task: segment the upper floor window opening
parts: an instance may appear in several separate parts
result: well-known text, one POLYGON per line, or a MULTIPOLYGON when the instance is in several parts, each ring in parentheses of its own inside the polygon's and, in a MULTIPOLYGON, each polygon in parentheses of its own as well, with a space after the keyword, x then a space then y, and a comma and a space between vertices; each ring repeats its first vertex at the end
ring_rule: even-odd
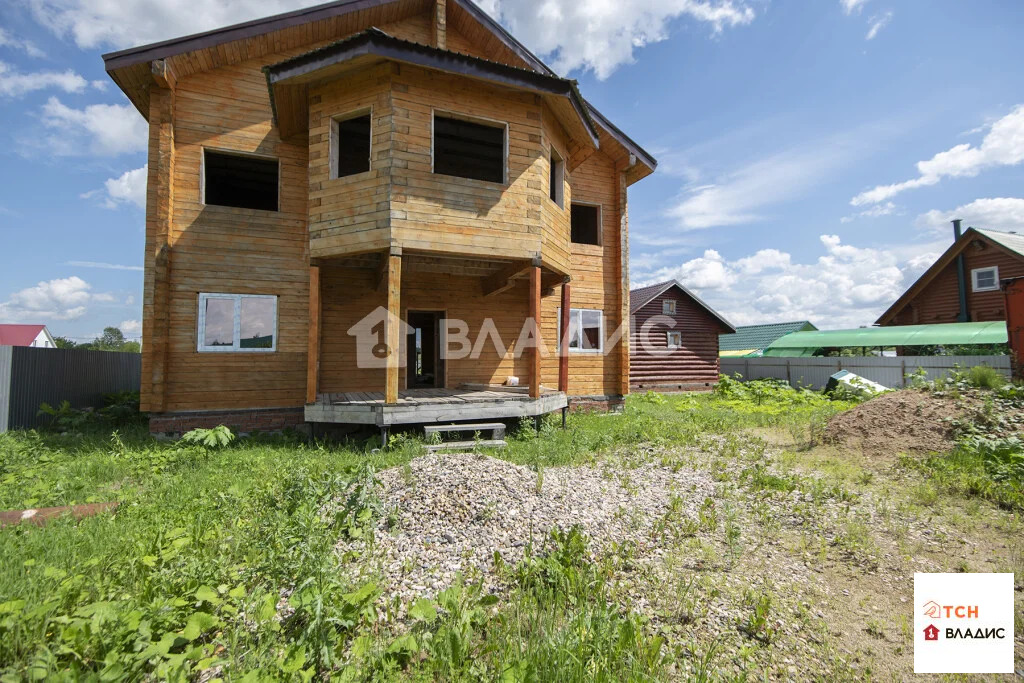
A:
POLYGON ((506 180, 507 125, 492 122, 459 118, 435 113, 433 120, 433 173, 504 184, 506 180))
POLYGON ((331 178, 341 178, 369 171, 371 166, 372 127, 371 110, 356 111, 334 118, 332 122, 331 149, 331 178))
POLYGON ((274 211, 279 211, 279 187, 280 165, 276 158, 244 153, 203 149, 202 191, 202 202, 207 205, 274 211))

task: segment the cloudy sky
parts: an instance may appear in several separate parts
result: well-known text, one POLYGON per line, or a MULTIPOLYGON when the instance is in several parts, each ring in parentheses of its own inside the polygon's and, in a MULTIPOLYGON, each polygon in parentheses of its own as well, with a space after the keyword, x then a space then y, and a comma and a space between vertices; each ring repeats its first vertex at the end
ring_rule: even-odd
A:
MULTIPOLYGON (((978 227, 1024 230, 1024 3, 1013 0, 822 0, 811 3, 776 0, 543 0, 485 0, 482 6, 560 72, 578 79, 586 96, 661 161, 658 173, 630 189, 632 276, 635 285, 676 277, 737 324, 802 319, 832 328, 870 324, 952 239, 948 220, 955 215, 978 227)), ((7 0, 0 5, 0 210, 0 321, 45 322, 54 334, 89 339, 111 324, 138 336, 142 279, 146 124, 104 73, 100 53, 212 28, 314 3, 301 0, 118 0, 7 0)))

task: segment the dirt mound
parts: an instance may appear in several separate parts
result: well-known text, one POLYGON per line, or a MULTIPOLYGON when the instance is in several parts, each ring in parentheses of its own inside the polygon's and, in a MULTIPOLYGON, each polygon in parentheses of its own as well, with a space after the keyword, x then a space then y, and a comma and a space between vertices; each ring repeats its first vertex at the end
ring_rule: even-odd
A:
POLYGON ((951 397, 938 395, 922 391, 905 390, 883 394, 833 418, 825 428, 824 442, 848 448, 859 448, 867 455, 938 452, 949 451, 953 446, 953 436, 950 421, 967 415, 969 409, 964 403, 951 397))

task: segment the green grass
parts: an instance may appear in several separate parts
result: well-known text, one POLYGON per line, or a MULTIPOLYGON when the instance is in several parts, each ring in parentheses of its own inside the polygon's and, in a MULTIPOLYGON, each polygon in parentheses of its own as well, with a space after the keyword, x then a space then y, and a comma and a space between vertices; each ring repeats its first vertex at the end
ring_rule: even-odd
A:
MULTIPOLYGON (((226 443, 223 434, 206 433, 189 442, 157 442, 138 423, 119 432, 103 431, 74 414, 62 414, 63 428, 73 434, 18 432, 0 435, 0 510, 113 501, 119 510, 75 522, 64 518, 42 527, 19 525, 0 532, 0 680, 72 678, 187 680, 205 670, 233 680, 305 679, 330 672, 341 679, 408 678, 539 680, 615 680, 662 679, 670 649, 643 620, 614 604, 606 582, 628 548, 594 563, 585 560, 588 541, 576 533, 553 539, 558 552, 507 569, 512 595, 498 606, 469 583, 415 608, 421 616, 410 633, 381 630, 374 605, 379 592, 372 582, 348 584, 340 567, 334 548, 340 538, 366 533, 368 521, 382 512, 374 493, 373 470, 404 464, 422 451, 419 440, 401 436, 384 452, 372 452, 368 444, 309 445, 293 437, 253 438, 226 443)), ((731 382, 718 394, 666 397, 632 396, 623 415, 574 414, 564 432, 555 418, 544 421, 540 434, 524 424, 498 456, 535 468, 594 462, 615 452, 648 459, 649 446, 678 453, 710 434, 724 435, 723 454, 739 449, 734 435, 745 428, 771 426, 811 435, 813 422, 849 405, 764 383, 746 388, 731 382)), ((712 501, 694 525, 732 524, 728 509, 717 511, 712 501)), ((784 491, 791 483, 767 472, 749 472, 760 487, 784 491)))

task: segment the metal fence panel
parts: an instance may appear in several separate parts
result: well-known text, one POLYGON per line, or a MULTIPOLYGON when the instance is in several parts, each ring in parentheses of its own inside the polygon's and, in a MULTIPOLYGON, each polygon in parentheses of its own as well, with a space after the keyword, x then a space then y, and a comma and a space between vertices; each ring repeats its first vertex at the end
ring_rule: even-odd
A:
POLYGON ((0 346, 0 433, 7 431, 10 412, 10 402, 12 346, 0 346))
POLYGON ((830 375, 844 369, 890 388, 905 387, 905 376, 920 368, 925 368, 929 380, 945 377, 953 369, 987 365, 1010 377, 1010 356, 997 356, 973 356, 819 357, 805 358, 801 357, 721 358, 720 363, 721 373, 728 375, 739 373, 747 380, 774 378, 787 381, 793 386, 804 386, 816 389, 824 388, 830 375))
POLYGON ((141 354, 73 349, 62 349, 23 347, 1 347, 11 349, 9 393, 8 428, 31 428, 47 424, 47 418, 38 416, 39 406, 44 402, 56 406, 66 399, 74 408, 103 407, 103 394, 125 391, 139 391, 141 384, 141 354))

